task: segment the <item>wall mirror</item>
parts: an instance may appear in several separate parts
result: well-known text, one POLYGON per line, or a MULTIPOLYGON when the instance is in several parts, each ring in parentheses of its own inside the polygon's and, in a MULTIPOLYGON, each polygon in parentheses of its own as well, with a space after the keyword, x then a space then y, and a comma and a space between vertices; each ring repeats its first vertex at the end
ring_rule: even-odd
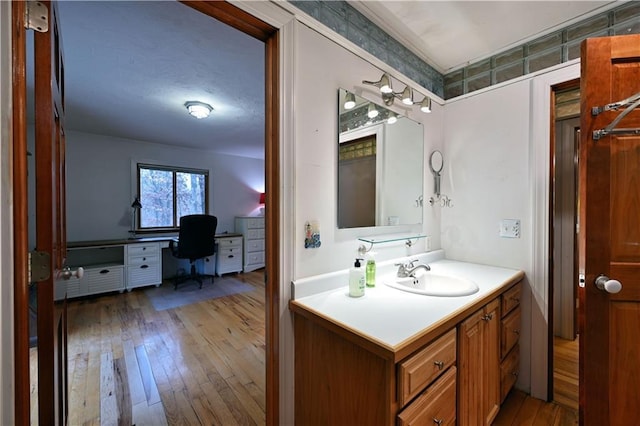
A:
POLYGON ((385 107, 367 100, 344 89, 338 89, 339 128, 338 143, 338 168, 338 200, 337 204, 338 228, 349 228, 421 224, 423 217, 424 141, 422 124, 394 112, 385 107))

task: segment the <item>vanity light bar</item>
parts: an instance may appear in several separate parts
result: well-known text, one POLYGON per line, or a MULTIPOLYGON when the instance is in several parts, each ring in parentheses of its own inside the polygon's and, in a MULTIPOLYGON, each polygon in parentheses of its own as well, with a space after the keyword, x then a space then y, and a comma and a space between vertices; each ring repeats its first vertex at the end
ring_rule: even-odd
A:
POLYGON ((413 89, 407 85, 402 92, 394 92, 392 88, 392 80, 388 73, 383 73, 382 77, 377 81, 362 80, 362 84, 372 85, 378 87, 381 93, 381 97, 386 105, 389 106, 393 104, 395 99, 397 98, 401 100, 404 105, 420 105, 420 110, 425 113, 430 113, 432 101, 428 96, 424 96, 420 102, 413 102, 413 89))

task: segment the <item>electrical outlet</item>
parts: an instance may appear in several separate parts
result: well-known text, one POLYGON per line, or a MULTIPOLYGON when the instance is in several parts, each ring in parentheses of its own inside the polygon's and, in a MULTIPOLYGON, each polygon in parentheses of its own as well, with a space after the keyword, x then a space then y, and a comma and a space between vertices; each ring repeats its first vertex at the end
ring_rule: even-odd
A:
POLYGON ((431 238, 430 236, 426 236, 425 239, 425 251, 427 251, 427 252, 432 250, 431 245, 431 238))
POLYGON ((500 237, 507 238, 520 238, 521 231, 520 224, 520 219, 503 219, 500 224, 500 237))

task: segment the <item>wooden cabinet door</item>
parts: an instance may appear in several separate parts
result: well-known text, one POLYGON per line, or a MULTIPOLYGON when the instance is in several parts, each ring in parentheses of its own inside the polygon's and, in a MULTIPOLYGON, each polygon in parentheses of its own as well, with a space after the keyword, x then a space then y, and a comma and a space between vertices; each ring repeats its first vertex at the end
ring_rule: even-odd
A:
POLYGON ((581 291, 580 315, 581 319, 580 342, 580 422, 585 425, 637 425, 640 411, 640 220, 640 106, 632 110, 616 124, 615 129, 626 129, 594 140, 594 131, 605 129, 625 110, 626 106, 593 115, 592 108, 619 102, 640 94, 640 35, 619 36, 587 39, 581 46, 581 74, 580 209, 580 247, 585 247, 580 257, 580 268, 586 275, 585 287, 581 291), (610 294, 597 288, 593 283, 601 273, 621 282, 622 290, 616 294, 610 294))
POLYGON ((459 375, 458 380, 458 424, 462 426, 469 425, 490 425, 498 412, 500 401, 499 316, 499 303, 497 298, 462 322, 459 329, 458 366, 459 375))

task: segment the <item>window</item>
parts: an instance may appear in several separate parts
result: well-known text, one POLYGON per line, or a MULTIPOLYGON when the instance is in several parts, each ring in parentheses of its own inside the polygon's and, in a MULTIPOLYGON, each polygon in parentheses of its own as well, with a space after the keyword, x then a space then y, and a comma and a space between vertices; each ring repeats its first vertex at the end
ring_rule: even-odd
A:
POLYGON ((140 218, 139 225, 141 230, 176 228, 179 226, 179 218, 185 215, 194 214, 208 214, 207 196, 208 192, 208 171, 143 164, 138 164, 137 171, 138 191, 142 207, 139 211, 140 218))

